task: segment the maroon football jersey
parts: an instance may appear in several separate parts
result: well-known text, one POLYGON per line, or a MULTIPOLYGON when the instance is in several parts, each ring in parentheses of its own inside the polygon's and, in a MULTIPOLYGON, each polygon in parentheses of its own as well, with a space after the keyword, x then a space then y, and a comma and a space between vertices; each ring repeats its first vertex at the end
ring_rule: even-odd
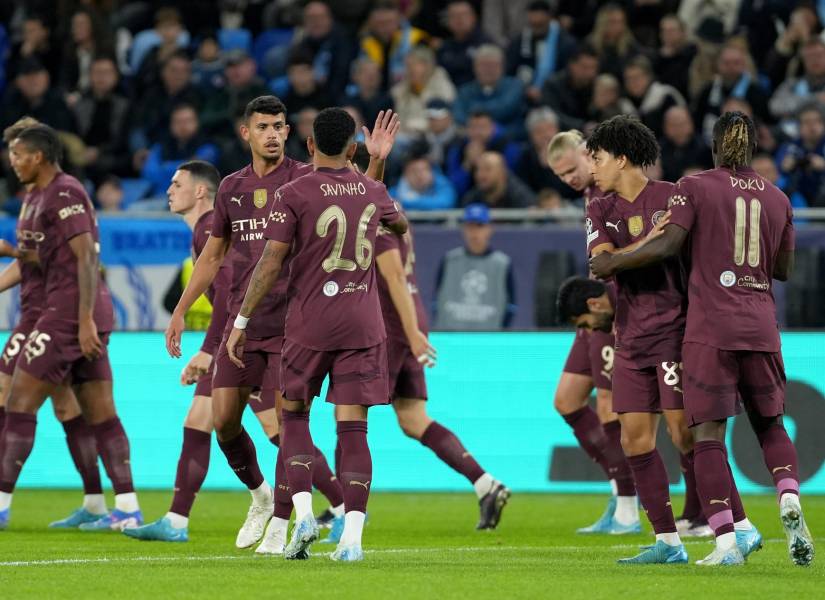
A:
MULTIPOLYGON (((385 252, 392 250, 398 250, 406 273, 408 288, 414 301, 420 331, 425 333, 429 330, 423 303, 419 294, 414 270, 415 257, 411 227, 404 235, 398 235, 383 227, 379 227, 376 240, 375 251, 376 258, 385 252)), ((392 301, 388 285, 385 279, 379 273, 378 282, 378 289, 387 337, 406 342, 406 337, 400 317, 392 301)))
MULTIPOLYGON (((222 338, 228 317, 227 312, 227 304, 231 282, 231 269, 229 261, 224 261, 212 283, 207 290, 206 295, 212 305, 212 313, 209 326, 200 350, 209 354, 214 354, 222 338)), ((192 245, 192 255, 193 261, 197 261, 211 234, 213 215, 214 210, 210 210, 201 215, 193 228, 192 245)))
MULTIPOLYGON (((33 191, 32 195, 37 196, 32 226, 46 288, 45 311, 55 318, 75 323, 78 319, 79 296, 77 258, 69 245, 70 239, 85 233, 90 233, 99 253, 99 229, 94 208, 81 183, 76 178, 60 172, 45 189, 33 191)), ((100 273, 94 310, 94 319, 99 332, 111 332, 114 322, 112 300, 107 286, 100 273)))
MULTIPOLYGON (((226 177, 219 187, 214 212, 211 236, 231 239, 231 247, 225 259, 231 273, 228 307, 229 316, 234 319, 241 308, 249 281, 266 244, 264 232, 272 215, 274 192, 285 184, 313 170, 311 166, 285 157, 281 165, 264 177, 258 177, 250 165, 226 177)), ((282 275, 271 291, 258 307, 246 330, 249 339, 263 339, 283 335, 284 321, 286 306, 286 274, 289 269, 285 266, 282 275)))
MULTIPOLYGON (((30 262, 19 261, 21 275, 20 292, 20 311, 29 318, 35 319, 42 311, 45 298, 45 281, 40 267, 30 262)), ((37 251, 37 240, 39 236, 33 229, 34 216, 36 208, 35 202, 41 198, 40 194, 27 193, 20 211, 16 227, 16 234, 18 249, 32 251, 37 251)))
MULTIPOLYGON (((617 297, 615 307, 616 339, 616 351, 639 368, 654 366, 661 362, 678 360, 684 333, 687 303, 683 266, 678 258, 672 258, 662 263, 641 269, 625 271, 616 275, 617 297)), ((588 204, 587 210, 588 251, 606 243, 622 248, 642 239, 665 214, 674 185, 670 183, 650 180, 636 199, 631 203, 615 193, 595 199, 588 204)))
POLYGON ((778 252, 794 250, 794 235, 791 203, 782 191, 749 168, 738 168, 735 172, 725 168, 717 168, 683 178, 678 182, 670 199, 671 222, 689 231, 690 264, 688 310, 685 341, 706 344, 723 350, 780 351, 780 344, 775 303, 772 291, 772 277, 778 252))
POLYGON ((321 168, 281 188, 278 192, 266 232, 266 238, 293 245, 292 260, 289 276, 289 303, 286 318, 285 338, 313 350, 324 351, 367 348, 382 342, 386 337, 376 283, 374 252, 378 223, 391 224, 401 218, 384 185, 346 168, 334 169, 321 168))

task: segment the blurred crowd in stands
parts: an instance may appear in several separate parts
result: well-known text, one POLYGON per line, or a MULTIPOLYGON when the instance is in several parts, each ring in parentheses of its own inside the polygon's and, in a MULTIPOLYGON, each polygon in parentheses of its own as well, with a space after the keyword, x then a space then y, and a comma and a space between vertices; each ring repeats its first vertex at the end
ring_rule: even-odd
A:
MULTIPOLYGON (((196 157, 215 163, 225 176, 250 160, 239 130, 245 103, 258 95, 274 93, 286 103, 291 130, 286 153, 306 161, 306 142, 316 111, 331 105, 345 106, 359 123, 370 127, 381 109, 394 108, 403 123, 385 180, 393 195, 409 210, 449 209, 479 203, 498 208, 562 208, 578 201, 578 194, 557 178, 546 163, 545 148, 556 131, 573 128, 588 132, 600 121, 620 113, 636 115, 660 137, 661 159, 650 175, 671 181, 711 166, 709 135, 715 118, 733 108, 753 115, 759 130, 759 152, 754 167, 790 195, 795 206, 825 207, 825 2, 809 0, 439 0, 182 0, 169 2, 101 0, 17 0, 0 6, 0 129, 28 114, 58 129, 65 145, 65 168, 84 179, 102 212, 164 209, 164 193, 178 163, 196 157)), ((21 191, 3 155, 0 210, 16 215, 21 191)))

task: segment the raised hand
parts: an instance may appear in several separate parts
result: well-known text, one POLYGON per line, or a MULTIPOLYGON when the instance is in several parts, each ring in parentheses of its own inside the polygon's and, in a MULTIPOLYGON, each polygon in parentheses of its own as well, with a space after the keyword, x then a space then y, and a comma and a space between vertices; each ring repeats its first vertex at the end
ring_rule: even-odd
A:
POLYGON ((373 159, 386 160, 390 153, 394 144, 396 135, 400 128, 400 122, 397 115, 391 110, 379 112, 371 133, 366 126, 362 127, 364 135, 364 141, 369 154, 373 159))

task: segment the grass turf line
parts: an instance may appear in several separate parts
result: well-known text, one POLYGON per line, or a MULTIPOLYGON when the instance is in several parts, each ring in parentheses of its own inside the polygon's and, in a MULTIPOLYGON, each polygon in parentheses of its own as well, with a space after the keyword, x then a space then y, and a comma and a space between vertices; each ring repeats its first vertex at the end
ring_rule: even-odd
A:
MULTIPOLYGON (((80 491, 20 491, 15 496, 10 529, 0 533, 0 586, 4 598, 40 597, 51 598, 222 598, 258 594, 321 598, 565 598, 701 599, 729 595, 766 597, 791 593, 798 599, 820 597, 825 581, 825 565, 820 559, 807 569, 792 566, 788 559, 774 497, 766 496, 745 497, 745 506, 769 543, 741 569, 704 569, 694 566, 616 566, 615 559, 634 554, 637 545, 649 542, 650 534, 612 537, 575 535, 575 528, 593 522, 603 510, 605 498, 597 496, 515 494, 496 532, 476 532, 477 506, 473 494, 372 494, 364 539, 367 556, 363 564, 337 564, 317 554, 308 562, 289 562, 234 549, 234 538, 248 506, 248 494, 211 492, 200 493, 193 513, 189 544, 140 543, 119 534, 45 530, 47 522, 67 515, 80 500, 80 491)), ((803 499, 810 528, 825 541, 825 498, 809 497, 803 499)), ((168 509, 169 493, 145 492, 139 495, 146 519, 154 520, 168 509)), ((691 561, 704 557, 713 547, 702 541, 687 544, 691 561)), ((315 553, 330 552, 333 547, 315 544, 315 553)), ((316 496, 315 509, 323 508, 322 499, 316 496)))

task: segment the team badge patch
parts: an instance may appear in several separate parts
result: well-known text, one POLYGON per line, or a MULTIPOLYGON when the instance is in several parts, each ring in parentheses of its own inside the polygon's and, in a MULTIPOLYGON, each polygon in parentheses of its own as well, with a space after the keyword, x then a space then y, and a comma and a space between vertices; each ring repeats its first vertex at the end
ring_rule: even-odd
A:
POLYGON ((253 202, 256 208, 263 208, 267 203, 267 199, 268 197, 266 189, 254 189, 253 202))
POLYGON ((628 229, 630 233, 633 237, 639 236, 644 230, 644 225, 643 220, 641 216, 631 216, 628 221, 628 229))
POLYGON ((655 227, 659 222, 665 215, 667 211, 665 211, 660 210, 655 212, 652 216, 652 225, 655 227))

